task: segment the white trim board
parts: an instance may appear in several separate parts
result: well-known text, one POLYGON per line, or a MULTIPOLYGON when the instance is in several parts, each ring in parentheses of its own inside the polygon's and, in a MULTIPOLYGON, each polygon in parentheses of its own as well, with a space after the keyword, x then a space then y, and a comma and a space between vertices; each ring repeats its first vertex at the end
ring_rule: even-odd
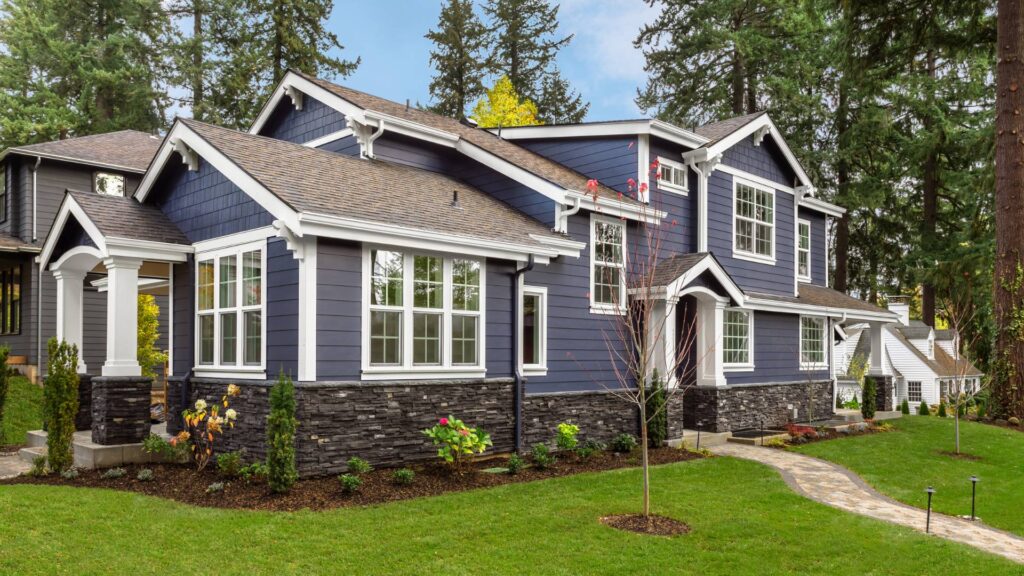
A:
POLYGON ((545 125, 490 129, 491 133, 500 133, 502 137, 508 140, 620 136, 651 135, 695 149, 705 144, 710 140, 695 133, 663 121, 652 119, 640 119, 631 121, 586 123, 570 125, 545 125))

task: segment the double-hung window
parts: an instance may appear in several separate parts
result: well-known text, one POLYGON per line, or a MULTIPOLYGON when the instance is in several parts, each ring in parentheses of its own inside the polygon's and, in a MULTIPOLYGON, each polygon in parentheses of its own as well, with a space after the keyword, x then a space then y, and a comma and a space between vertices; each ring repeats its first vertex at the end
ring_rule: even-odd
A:
POLYGON ((753 315, 752 311, 735 308, 729 308, 724 311, 723 320, 723 363, 725 369, 740 369, 753 367, 752 343, 753 339, 753 315))
POLYGON ((591 216, 591 309, 596 311, 623 313, 625 305, 625 262, 626 228, 623 222, 597 216, 591 216))
POLYGON ((797 263, 797 274, 800 281, 811 282, 811 226, 809 221, 805 220, 798 220, 797 263))
POLYGON ((663 190, 683 194, 688 194, 688 173, 687 168, 684 164, 663 158, 658 157, 658 188, 663 190))
POLYGON ((364 357, 364 373, 368 375, 386 375, 393 372, 411 372, 427 374, 439 371, 483 371, 483 336, 484 268, 482 262, 473 259, 448 257, 382 248, 368 249, 366 256, 368 277, 366 353, 364 357))
POLYGON ((907 384, 908 398, 908 402, 921 402, 922 398, 922 381, 908 381, 907 384))
POLYGON ((547 370, 546 356, 547 324, 547 291, 545 287, 524 286, 522 295, 520 347, 521 361, 525 375, 545 375, 547 370))
POLYGON ((734 253, 737 257, 775 263, 774 237, 775 224, 774 191, 750 185, 734 179, 734 253))
POLYGON ((826 361, 825 338, 825 318, 819 317, 801 316, 800 321, 800 363, 801 369, 822 369, 827 368, 826 361))
POLYGON ((197 369, 249 372, 263 371, 264 364, 265 241, 208 252, 197 256, 197 369))

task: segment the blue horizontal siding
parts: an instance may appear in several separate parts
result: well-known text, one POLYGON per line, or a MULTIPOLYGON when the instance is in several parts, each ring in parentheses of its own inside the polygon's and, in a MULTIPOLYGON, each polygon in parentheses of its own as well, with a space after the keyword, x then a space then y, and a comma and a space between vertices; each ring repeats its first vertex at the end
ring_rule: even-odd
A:
POLYGON ((306 96, 303 100, 303 110, 297 110, 288 97, 283 98, 278 104, 268 120, 261 129, 259 134, 264 136, 296 143, 304 143, 346 128, 346 123, 343 115, 325 104, 313 98, 306 96))
POLYGON ((319 238, 318 242, 317 269, 317 380, 359 380, 361 373, 361 319, 362 277, 361 249, 360 245, 319 238))
POLYGON ((823 214, 801 208, 799 212, 799 218, 810 221, 811 229, 811 282, 816 285, 825 286, 827 274, 828 258, 826 219, 823 214))
MULTIPOLYGON (((652 202, 655 207, 668 213, 666 220, 670 224, 664 245, 666 252, 679 253, 690 253, 696 251, 697 220, 697 174, 688 168, 689 195, 683 195, 676 192, 659 189, 655 171, 648 166, 652 202)), ((682 162, 681 154, 687 149, 679 145, 656 138, 651 138, 649 149, 651 163, 659 156, 682 162)))
POLYGON ((287 248, 284 239, 274 238, 267 241, 267 298, 265 314, 266 322, 266 368, 268 377, 274 377, 282 371, 293 378, 297 378, 298 366, 298 300, 299 296, 298 281, 298 262, 287 248))
POLYGON ((745 138, 738 142, 723 153, 723 164, 754 174, 780 184, 791 187, 796 185, 796 175, 771 136, 765 138, 760 146, 754 146, 752 138, 745 138))
POLYGON ((524 140, 515 142, 528 149, 600 182, 624 194, 629 192, 628 181, 631 177, 635 182, 638 178, 638 154, 636 137, 605 137, 603 138, 580 138, 545 140, 524 140))
POLYGON ((512 336, 513 332, 512 321, 512 274, 516 271, 514 262, 495 260, 488 260, 486 264, 486 368, 488 377, 512 377, 512 336))
MULTIPOLYGON (((794 315, 754 311, 754 372, 726 372, 726 379, 728 384, 744 384, 782 382, 820 381, 828 378, 827 370, 809 371, 800 370, 799 337, 800 316, 794 315)), ((828 345, 825 353, 830 353, 828 345)))

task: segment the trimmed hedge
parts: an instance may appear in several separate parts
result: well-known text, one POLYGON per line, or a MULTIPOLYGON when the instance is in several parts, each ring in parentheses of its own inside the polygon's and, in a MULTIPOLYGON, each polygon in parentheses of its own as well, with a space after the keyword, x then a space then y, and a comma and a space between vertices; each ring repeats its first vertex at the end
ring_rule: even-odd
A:
POLYGON ((295 417, 296 407, 293 381, 282 372, 270 392, 270 412, 267 423, 267 452, 268 482, 273 492, 280 493, 288 492, 298 479, 296 465, 295 435, 298 422, 295 417))
POLYGON ((873 377, 867 376, 864 380, 862 395, 861 412, 864 419, 869 420, 874 418, 876 413, 877 399, 877 386, 873 377))
POLYGON ((48 347, 49 357, 47 375, 44 388, 44 422, 47 427, 47 453, 49 469, 56 472, 62 472, 72 467, 73 463, 72 441, 75 430, 75 417, 79 408, 78 350, 76 346, 58 340, 54 337, 49 340, 48 347))

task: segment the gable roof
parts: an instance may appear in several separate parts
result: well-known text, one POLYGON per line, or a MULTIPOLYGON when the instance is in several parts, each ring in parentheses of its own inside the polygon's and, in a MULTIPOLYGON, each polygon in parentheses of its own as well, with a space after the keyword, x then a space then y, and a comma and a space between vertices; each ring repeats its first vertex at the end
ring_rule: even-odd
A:
POLYGON ((893 328, 897 330, 906 338, 910 340, 914 340, 927 339, 932 333, 932 328, 919 320, 911 320, 909 325, 898 325, 893 328))
POLYGON ((765 110, 753 113, 729 118, 721 121, 709 123, 696 128, 695 132, 709 141, 704 146, 713 145, 729 135, 745 126, 757 118, 765 114, 765 110))
MULTIPOLYGON (((934 346, 934 359, 930 358, 904 336, 899 326, 886 326, 885 328, 901 346, 912 353, 914 357, 939 378, 949 378, 961 376, 971 377, 984 375, 981 371, 969 361, 962 360, 958 363, 944 350, 939 346, 934 346)), ((860 337, 854 352, 854 356, 860 355, 867 360, 870 360, 871 340, 870 330, 864 329, 850 330, 851 335, 859 333, 860 337)), ((891 363, 892 356, 886 351, 891 363)))
POLYGON ((72 190, 66 191, 81 208, 103 236, 170 244, 191 245, 190 241, 158 208, 140 203, 133 198, 106 195, 72 190))
POLYGON ((122 130, 114 132, 78 137, 10 148, 2 154, 18 154, 114 169, 127 172, 144 173, 162 142, 160 137, 134 130, 122 130))
POLYGON ((745 299, 743 291, 734 281, 711 253, 701 252, 702 253, 677 254, 659 261, 656 265, 650 286, 669 297, 677 296, 691 283, 698 277, 706 272, 711 274, 730 298, 738 305, 742 305, 745 299))
POLYGON ((748 292, 748 297, 765 302, 774 302, 797 305, 804 308, 810 307, 828 312, 859 312, 876 319, 896 320, 897 316, 890 311, 870 303, 855 298, 833 289, 806 283, 800 283, 797 297, 763 293, 748 292))

